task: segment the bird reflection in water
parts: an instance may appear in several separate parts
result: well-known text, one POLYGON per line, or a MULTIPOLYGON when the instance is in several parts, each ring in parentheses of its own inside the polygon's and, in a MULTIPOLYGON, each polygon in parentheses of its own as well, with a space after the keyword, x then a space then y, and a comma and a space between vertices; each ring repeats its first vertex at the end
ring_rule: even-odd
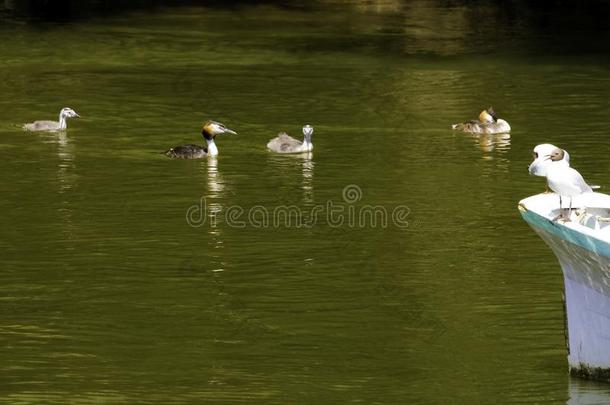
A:
POLYGON ((75 162, 74 145, 67 136, 66 132, 59 132, 51 136, 51 142, 56 143, 58 147, 57 150, 57 154, 59 159, 57 175, 59 183, 59 191, 62 195, 74 187, 75 179, 75 175, 73 172, 75 168, 75 162))
POLYGON ((511 141, 510 134, 481 134, 477 135, 472 135, 476 146, 482 153, 482 159, 486 161, 494 161, 494 165, 489 165, 483 168, 481 175, 485 177, 492 176, 497 172, 508 172, 510 167, 510 162, 508 156, 511 141))
POLYGON ((313 203, 314 199, 314 190, 313 186, 314 170, 313 152, 310 151, 299 156, 301 160, 302 182, 301 187, 303 191, 303 199, 305 203, 313 203))
MULTIPOLYGON (((487 154, 491 154, 494 151, 501 154, 508 152, 510 148, 510 134, 483 134, 474 136, 474 138, 477 142, 477 144, 481 151, 487 154)), ((492 159, 493 155, 486 158, 492 159)))
POLYGON ((216 222, 215 218, 219 219, 223 209, 223 206, 221 201, 224 194, 225 186, 222 174, 218 170, 218 159, 215 157, 210 157, 202 162, 202 168, 205 173, 206 187, 203 197, 205 198, 206 210, 205 214, 211 222, 210 225, 211 232, 217 230, 216 222))
POLYGON ((222 176, 218 170, 218 157, 209 157, 201 167, 204 167, 206 172, 207 188, 207 193, 204 197, 211 199, 218 199, 222 197, 225 186, 222 176))
POLYGON ((212 272, 222 272, 224 269, 222 258, 220 251, 223 247, 222 232, 222 227, 220 223, 223 213, 222 199, 224 195, 225 187, 224 179, 218 168, 218 158, 215 156, 210 156, 202 162, 202 169, 205 173, 206 187, 203 195, 205 203, 204 210, 201 214, 207 216, 205 229, 210 237, 208 241, 208 252, 211 257, 209 261, 213 266, 212 272))
POLYGON ((76 228, 72 219, 73 209, 74 211, 71 191, 75 187, 77 175, 74 172, 76 167, 75 160, 75 145, 69 138, 65 131, 51 133, 45 134, 43 138, 44 142, 57 145, 57 155, 58 159, 57 174, 58 193, 60 197, 60 205, 58 212, 62 220, 62 232, 64 235, 64 240, 76 240, 76 228))

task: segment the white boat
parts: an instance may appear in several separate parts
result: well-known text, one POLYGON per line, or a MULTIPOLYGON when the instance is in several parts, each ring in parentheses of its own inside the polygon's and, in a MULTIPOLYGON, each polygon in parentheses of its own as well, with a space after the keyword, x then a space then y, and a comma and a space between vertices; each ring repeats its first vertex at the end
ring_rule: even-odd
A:
MULTIPOLYGON (((568 361, 571 375, 594 379, 610 381, 610 195, 593 192, 574 197, 570 221, 555 220, 559 215, 559 196, 550 192, 529 197, 519 202, 519 209, 523 218, 548 245, 558 259, 564 278, 568 344, 568 361)), ((565 198, 562 206, 567 208, 569 201, 565 198)))

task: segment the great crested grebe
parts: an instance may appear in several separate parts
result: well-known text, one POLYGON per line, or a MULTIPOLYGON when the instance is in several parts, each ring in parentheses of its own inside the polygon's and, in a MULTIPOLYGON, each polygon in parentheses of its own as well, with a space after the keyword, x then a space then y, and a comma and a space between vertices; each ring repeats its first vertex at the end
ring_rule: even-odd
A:
POLYGON ((509 133, 511 129, 510 125, 505 120, 497 118, 496 114, 492 107, 490 107, 482 111, 479 115, 479 120, 473 120, 462 123, 452 125, 452 129, 475 134, 486 134, 509 133))
POLYGON ((196 159, 211 156, 218 156, 218 149, 214 141, 215 137, 218 135, 227 133, 232 134, 236 134, 236 132, 228 128, 222 123, 214 121, 206 121, 202 127, 202 135, 206 141, 207 145, 206 147, 194 144, 190 144, 178 146, 171 148, 165 152, 165 155, 172 158, 183 159, 196 159))
POLYGON ((572 201, 572 197, 585 193, 592 192, 593 188, 587 184, 580 173, 565 163, 565 151, 557 147, 553 151, 543 156, 538 156, 538 161, 533 162, 529 169, 530 174, 541 175, 537 173, 545 173, 548 185, 550 189, 559 195, 560 211, 562 207, 562 197, 570 197, 570 202, 569 211, 571 211, 572 201))
POLYGON ((304 138, 302 142, 295 139, 283 132, 268 142, 267 147, 270 150, 279 153, 299 153, 308 152, 313 149, 313 145, 311 139, 314 130, 311 125, 305 125, 302 129, 304 136, 304 138))
POLYGON ((60 111, 59 116, 59 121, 42 120, 31 122, 33 123, 27 123, 23 125, 23 129, 30 131, 63 131, 67 129, 67 119, 70 118, 81 117, 71 108, 65 107, 60 111))

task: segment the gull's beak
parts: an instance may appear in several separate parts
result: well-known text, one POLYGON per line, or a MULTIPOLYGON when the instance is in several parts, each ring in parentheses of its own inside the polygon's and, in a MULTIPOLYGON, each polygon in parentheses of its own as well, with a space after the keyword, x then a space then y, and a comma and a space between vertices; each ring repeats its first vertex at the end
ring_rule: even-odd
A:
POLYGON ((81 116, 77 113, 75 111, 75 117, 80 118, 81 116))
POLYGON ((528 170, 529 174, 531 175, 543 177, 546 176, 545 164, 545 160, 541 161, 538 159, 536 159, 529 165, 528 170))

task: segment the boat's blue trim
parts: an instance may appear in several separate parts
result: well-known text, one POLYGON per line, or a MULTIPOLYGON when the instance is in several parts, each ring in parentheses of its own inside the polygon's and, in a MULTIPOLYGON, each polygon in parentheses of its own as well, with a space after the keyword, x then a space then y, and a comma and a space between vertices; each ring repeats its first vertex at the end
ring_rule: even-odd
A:
POLYGON ((571 243, 577 245, 598 255, 610 258, 610 244, 606 242, 576 231, 567 227, 560 223, 548 219, 529 210, 520 209, 522 218, 532 226, 543 230, 571 243))

